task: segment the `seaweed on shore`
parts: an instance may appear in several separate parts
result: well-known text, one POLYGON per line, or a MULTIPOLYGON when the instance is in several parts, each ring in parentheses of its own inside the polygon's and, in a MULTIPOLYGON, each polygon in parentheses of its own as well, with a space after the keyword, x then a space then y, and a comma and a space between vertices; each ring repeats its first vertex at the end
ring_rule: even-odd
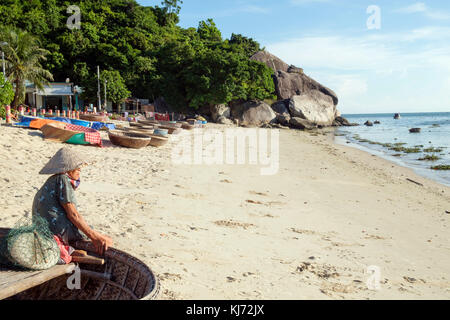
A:
POLYGON ((439 148, 429 147, 431 148, 427 148, 423 150, 426 153, 439 153, 443 151, 443 148, 439 148))
POLYGON ((441 159, 441 158, 433 154, 434 155, 427 155, 424 157, 417 159, 420 161, 437 161, 441 159))
POLYGON ((450 165, 437 165, 439 166, 434 166, 430 168, 433 170, 438 170, 445 171, 443 170, 447 171, 450 170, 450 165))
POLYGON ((416 147, 410 148, 398 146, 395 146, 390 148, 388 149, 391 150, 398 152, 408 153, 420 153, 421 151, 421 149, 416 147))

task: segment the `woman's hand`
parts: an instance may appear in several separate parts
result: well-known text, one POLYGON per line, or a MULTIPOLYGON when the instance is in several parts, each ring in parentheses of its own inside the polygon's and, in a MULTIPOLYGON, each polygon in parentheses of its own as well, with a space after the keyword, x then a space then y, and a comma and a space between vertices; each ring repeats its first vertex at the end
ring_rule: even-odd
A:
POLYGON ((105 252, 113 243, 112 239, 95 231, 89 227, 83 218, 76 209, 75 205, 71 203, 62 204, 62 205, 66 212, 68 219, 92 241, 94 246, 96 250, 100 255, 104 255, 105 252))
POLYGON ((103 256, 108 248, 112 246, 113 242, 111 238, 107 236, 101 234, 97 232, 95 232, 95 233, 91 239, 96 251, 98 254, 103 256))

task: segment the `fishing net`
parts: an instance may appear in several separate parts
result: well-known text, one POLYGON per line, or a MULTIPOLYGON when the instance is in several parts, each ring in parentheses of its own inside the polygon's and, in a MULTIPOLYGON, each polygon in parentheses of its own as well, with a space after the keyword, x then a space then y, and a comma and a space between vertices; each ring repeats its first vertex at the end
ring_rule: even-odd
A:
POLYGON ((33 270, 44 270, 50 268, 58 263, 60 255, 60 251, 46 220, 40 217, 33 217, 32 219, 26 218, 22 220, 2 239, 0 239, 0 263, 12 267, 33 270))

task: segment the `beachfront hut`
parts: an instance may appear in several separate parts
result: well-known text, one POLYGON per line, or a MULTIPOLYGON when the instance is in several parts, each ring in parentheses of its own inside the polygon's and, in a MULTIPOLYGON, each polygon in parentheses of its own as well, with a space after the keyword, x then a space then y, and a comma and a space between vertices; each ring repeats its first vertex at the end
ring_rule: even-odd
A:
POLYGON ((80 88, 69 82, 55 82, 44 86, 43 90, 39 90, 32 82, 26 81, 26 97, 25 104, 32 106, 38 109, 45 108, 43 109, 69 110, 79 110, 79 107, 82 103, 79 98, 79 94, 82 92, 80 88))

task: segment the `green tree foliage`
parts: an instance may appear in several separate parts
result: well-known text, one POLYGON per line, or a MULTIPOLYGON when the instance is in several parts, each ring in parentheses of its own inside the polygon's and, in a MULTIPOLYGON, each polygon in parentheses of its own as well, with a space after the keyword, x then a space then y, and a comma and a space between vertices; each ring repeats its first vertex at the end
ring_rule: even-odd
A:
POLYGON ((14 97, 14 91, 11 83, 7 80, 6 81, 4 75, 1 71, 0 74, 0 106, 3 106, 8 105, 13 101, 14 97))
POLYGON ((64 81, 67 77, 85 89, 85 98, 91 103, 97 103, 97 85, 95 81, 97 66, 102 70, 117 71, 123 80, 123 89, 132 91, 132 96, 153 100, 162 95, 173 106, 179 108, 191 107, 195 108, 214 103, 227 103, 236 99, 265 98, 272 97, 274 89, 270 71, 264 65, 247 59, 259 49, 259 44, 253 40, 240 35, 233 35, 230 40, 223 40, 221 32, 211 19, 199 23, 198 28, 185 29, 177 26, 181 0, 164 0, 159 7, 143 7, 134 0, 76 0, 72 1, 60 0, 5 0, 0 3, 0 25, 20 27, 37 36, 40 40, 43 48, 50 52, 42 66, 52 72, 56 81, 64 81), (66 25, 69 15, 66 10, 69 5, 78 5, 81 11, 81 29, 70 30, 66 25))
POLYGON ((163 0, 161 4, 162 4, 165 9, 170 13, 180 14, 179 13, 182 7, 179 5, 183 4, 183 1, 181 0, 163 0))
POLYGON ((4 75, 0 71, 0 118, 5 118, 6 116, 6 112, 4 106, 8 105, 13 101, 14 97, 14 91, 12 86, 10 82, 6 80, 5 79, 4 75))
POLYGON ((35 84, 37 88, 42 90, 44 85, 53 79, 52 73, 42 67, 41 62, 46 60, 46 56, 49 52, 47 50, 40 48, 38 40, 36 37, 27 32, 12 28, 7 28, 0 31, 0 49, 5 53, 6 67, 6 73, 9 80, 15 84, 15 93, 12 108, 25 101, 25 81, 27 80, 35 84))
POLYGON ((106 85, 107 97, 108 100, 116 104, 120 103, 130 96, 131 92, 127 88, 125 84, 123 79, 118 71, 114 70, 115 71, 106 71, 101 72, 100 80, 102 84, 103 82, 107 81, 106 85))
POLYGON ((229 41, 229 44, 232 45, 234 50, 248 57, 252 56, 256 53, 261 50, 260 45, 260 44, 251 38, 248 38, 240 34, 235 34, 233 33, 229 41))

